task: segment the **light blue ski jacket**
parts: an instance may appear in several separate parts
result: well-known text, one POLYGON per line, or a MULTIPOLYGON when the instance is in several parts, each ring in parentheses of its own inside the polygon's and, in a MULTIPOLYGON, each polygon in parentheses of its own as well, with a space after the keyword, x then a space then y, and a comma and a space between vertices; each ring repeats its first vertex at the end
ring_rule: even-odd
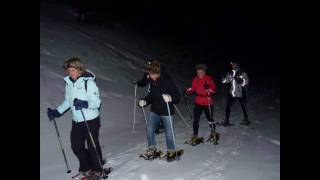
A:
POLYGON ((65 97, 64 101, 61 105, 57 107, 58 112, 62 114, 70 108, 72 113, 72 117, 75 122, 83 122, 84 120, 80 110, 75 110, 75 106, 73 106, 73 102, 76 97, 80 100, 84 100, 88 101, 88 108, 86 109, 82 109, 83 112, 86 119, 86 120, 90 120, 94 119, 99 116, 99 110, 101 103, 99 90, 94 80, 96 76, 92 73, 88 71, 85 72, 85 73, 74 82, 71 80, 70 76, 65 77, 64 79, 66 84, 65 89, 65 97), (87 81, 86 85, 87 87, 87 91, 85 88, 85 82, 87 81))

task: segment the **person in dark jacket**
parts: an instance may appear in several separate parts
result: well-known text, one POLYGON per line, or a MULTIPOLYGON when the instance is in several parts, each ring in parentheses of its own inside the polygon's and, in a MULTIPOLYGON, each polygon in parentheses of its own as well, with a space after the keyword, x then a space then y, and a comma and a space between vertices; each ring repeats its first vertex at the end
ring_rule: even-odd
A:
POLYGON ((209 137, 213 136, 213 126, 215 126, 213 118, 213 108, 214 100, 212 96, 216 91, 216 86, 212 78, 208 75, 206 75, 207 66, 204 64, 200 64, 196 66, 196 70, 197 76, 193 78, 192 82, 192 86, 184 91, 184 95, 185 97, 190 95, 196 92, 195 103, 193 125, 193 135, 191 138, 191 143, 193 144, 199 139, 198 134, 200 117, 202 113, 202 111, 204 111, 210 127, 211 129, 211 133, 209 137))
POLYGON ((244 118, 240 124, 241 125, 249 126, 250 122, 248 119, 248 111, 246 101, 247 91, 247 87, 249 83, 248 75, 242 70, 241 70, 238 62, 230 62, 231 71, 226 74, 226 76, 222 79, 222 83, 224 84, 228 84, 229 86, 229 90, 227 100, 227 105, 226 109, 225 118, 223 122, 219 122, 219 125, 222 125, 226 127, 231 125, 229 121, 230 114, 231 110, 231 107, 233 103, 236 99, 240 102, 242 109, 244 118))
POLYGON ((139 106, 143 107, 151 104, 151 111, 148 118, 147 123, 147 132, 148 148, 145 154, 148 156, 155 154, 156 150, 155 133, 155 128, 161 120, 165 129, 167 150, 167 154, 170 158, 175 156, 175 152, 176 148, 175 146, 172 122, 171 121, 173 117, 172 115, 175 113, 173 105, 179 103, 180 99, 180 94, 176 86, 171 79, 165 76, 163 78, 161 75, 161 69, 159 61, 153 61, 147 68, 150 79, 150 92, 147 97, 143 98, 139 101, 139 106), (166 103, 168 103, 171 116, 170 120, 169 114, 166 103))
MULTIPOLYGON (((150 90, 150 84, 151 78, 150 80, 149 74, 146 69, 144 73, 142 78, 138 81, 134 81, 134 85, 135 84, 139 87, 144 87, 148 85, 149 86, 148 91, 149 94, 150 90)), ((171 79, 170 75, 168 73, 166 68, 160 64, 161 72, 161 77, 171 79)), ((158 134, 164 131, 164 127, 162 121, 159 121, 159 123, 156 128, 156 134, 158 134)), ((154 61, 149 61, 148 60, 147 65, 149 65, 153 62, 159 63, 159 61, 157 60, 152 60, 154 61)))

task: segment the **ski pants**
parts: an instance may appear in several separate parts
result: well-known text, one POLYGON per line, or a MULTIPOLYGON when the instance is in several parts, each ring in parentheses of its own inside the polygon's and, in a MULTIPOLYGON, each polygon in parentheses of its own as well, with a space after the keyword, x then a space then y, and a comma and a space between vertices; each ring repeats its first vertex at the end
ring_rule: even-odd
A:
POLYGON ((229 123, 229 119, 231 110, 231 107, 233 103, 236 100, 234 99, 238 99, 241 105, 243 113, 244 118, 247 119, 248 117, 248 112, 246 102, 246 96, 244 93, 242 97, 234 97, 230 94, 228 94, 227 100, 227 104, 225 118, 225 122, 229 123))
POLYGON ((211 129, 212 132, 213 130, 214 123, 213 116, 213 105, 210 105, 210 110, 208 106, 199 105, 195 104, 194 111, 193 128, 193 135, 198 135, 199 125, 200 118, 203 110, 204 110, 206 118, 207 118, 209 125, 209 126, 211 129), (210 113, 211 110, 211 115, 210 113))
MULTIPOLYGON (((175 149, 174 144, 173 133, 173 127, 170 126, 172 125, 170 121, 171 121, 169 116, 160 116, 154 113, 155 112, 150 112, 148 121, 147 122, 147 133, 148 147, 150 148, 154 148, 156 147, 155 134, 155 130, 160 121, 162 121, 165 131, 166 140, 167 150, 170 151, 174 151, 175 149)), ((172 115, 171 118, 173 117, 172 115)))
MULTIPOLYGON (((78 159, 80 164, 79 169, 79 171, 85 172, 91 169, 100 171, 101 167, 96 153, 88 132, 85 122, 76 123, 75 121, 72 121, 71 140, 71 146, 74 153, 78 159), (87 144, 87 148, 86 149, 85 143, 87 144)), ((92 120, 87 120, 87 123, 89 127, 89 129, 92 135, 93 140, 95 144, 97 152, 99 156, 101 162, 102 158, 102 154, 100 144, 98 139, 99 137, 100 119, 99 115, 98 117, 92 120)))

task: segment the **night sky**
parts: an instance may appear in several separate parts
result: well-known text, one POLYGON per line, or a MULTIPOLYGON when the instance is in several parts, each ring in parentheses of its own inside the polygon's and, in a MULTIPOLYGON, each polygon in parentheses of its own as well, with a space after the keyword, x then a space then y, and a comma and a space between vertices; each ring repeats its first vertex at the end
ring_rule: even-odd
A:
MULTIPOLYGON (((203 62, 209 65, 222 64, 227 64, 229 58, 232 57, 240 61, 242 65, 252 74, 272 80, 277 82, 280 75, 280 64, 282 48, 282 38, 285 31, 286 24, 286 20, 276 2, 268 0, 250 1, 185 1, 151 0, 108 0, 104 1, 94 0, 68 0, 68 2, 78 7, 84 11, 94 11, 105 24, 109 24, 120 23, 127 27, 133 28, 147 36, 153 39, 185 48, 192 54, 192 64, 203 62)), ((58 0, 45 0, 53 2, 58 0)))

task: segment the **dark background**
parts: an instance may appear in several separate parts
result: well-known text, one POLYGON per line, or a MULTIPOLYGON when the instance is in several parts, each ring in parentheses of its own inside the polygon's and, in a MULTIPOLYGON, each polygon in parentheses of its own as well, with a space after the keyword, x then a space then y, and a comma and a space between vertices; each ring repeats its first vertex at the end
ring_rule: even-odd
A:
POLYGON ((89 0, 41 0, 58 3, 61 2, 72 4, 79 8, 82 13, 89 12, 94 13, 86 18, 87 23, 104 23, 106 26, 116 24, 122 24, 144 34, 145 36, 164 43, 170 44, 174 47, 182 47, 189 52, 188 57, 184 59, 190 62, 190 66, 199 63, 206 63, 210 66, 215 66, 227 68, 229 59, 232 58, 240 62, 242 66, 250 75, 264 81, 272 81, 280 86, 280 63, 282 56, 282 39, 286 29, 286 19, 282 12, 281 6, 275 1, 266 0, 252 1, 227 0, 221 1, 196 1, 140 0, 89 0))

